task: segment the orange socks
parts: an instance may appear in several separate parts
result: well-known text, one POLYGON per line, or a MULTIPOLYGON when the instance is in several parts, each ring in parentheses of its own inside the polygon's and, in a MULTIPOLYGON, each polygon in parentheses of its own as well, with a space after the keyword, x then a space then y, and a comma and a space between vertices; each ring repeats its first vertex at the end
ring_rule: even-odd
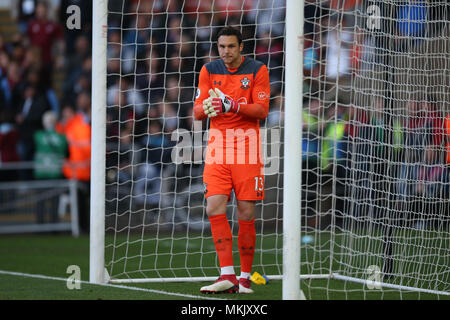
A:
MULTIPOLYGON (((209 218, 211 225, 211 230, 213 239, 218 256, 222 274, 226 269, 225 273, 234 273, 233 264, 233 239, 230 226, 225 213, 220 215, 210 216, 209 218)), ((238 243, 241 266, 241 272, 247 274, 251 272, 255 250, 256 231, 255 230, 255 219, 248 221, 238 220, 239 224, 238 243)))
POLYGON ((248 221, 238 220, 239 224, 238 240, 238 244, 241 264, 241 273, 250 273, 251 271, 254 257, 255 249, 256 232, 255 229, 255 219, 248 221))
POLYGON ((232 251, 233 243, 232 235, 230 226, 226 216, 226 214, 221 214, 217 215, 211 216, 209 218, 211 225, 211 230, 216 250, 218 255, 220 266, 222 268, 230 266, 233 266, 233 255, 232 251))

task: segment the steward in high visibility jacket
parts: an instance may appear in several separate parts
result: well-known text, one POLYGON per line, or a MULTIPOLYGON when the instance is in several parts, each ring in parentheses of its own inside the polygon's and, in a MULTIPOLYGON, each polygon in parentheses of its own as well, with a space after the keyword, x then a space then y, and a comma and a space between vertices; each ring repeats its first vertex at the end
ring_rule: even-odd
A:
POLYGON ((318 125, 319 121, 318 116, 309 112, 306 107, 303 111, 303 117, 302 115, 303 122, 303 126, 302 149, 302 160, 312 160, 317 161, 318 139, 317 140, 318 130, 318 125))
POLYGON ((343 157, 343 145, 345 142, 343 141, 345 133, 346 124, 342 119, 334 123, 330 123, 325 129, 324 136, 322 141, 321 162, 321 169, 325 170, 329 169, 330 162, 333 162, 334 157, 336 151, 336 158, 337 160, 343 157), (335 147, 337 149, 335 152, 335 147))
POLYGON ((89 123, 85 118, 84 113, 79 113, 70 119, 66 126, 65 132, 69 148, 69 157, 63 167, 64 176, 68 179, 73 179, 81 181, 90 181, 90 168, 91 146, 91 127, 89 123))

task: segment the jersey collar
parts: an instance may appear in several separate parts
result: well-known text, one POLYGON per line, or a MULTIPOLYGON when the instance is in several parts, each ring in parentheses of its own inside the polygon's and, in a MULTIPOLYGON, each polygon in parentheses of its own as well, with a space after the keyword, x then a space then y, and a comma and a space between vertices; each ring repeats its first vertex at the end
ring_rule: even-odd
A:
POLYGON ((226 67, 226 66, 222 60, 221 61, 225 68, 230 74, 234 74, 238 72, 246 63, 247 59, 246 60, 244 56, 242 56, 242 60, 240 65, 236 68, 232 69, 226 67))

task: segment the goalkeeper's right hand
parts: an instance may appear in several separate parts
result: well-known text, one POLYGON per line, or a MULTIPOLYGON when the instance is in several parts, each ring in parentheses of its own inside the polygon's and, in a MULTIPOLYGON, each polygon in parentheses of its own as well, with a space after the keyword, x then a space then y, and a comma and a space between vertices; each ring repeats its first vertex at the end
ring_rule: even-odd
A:
POLYGON ((217 88, 214 90, 210 89, 209 91, 210 97, 203 101, 203 106, 205 114, 209 117, 214 117, 223 113, 232 112, 237 114, 241 106, 238 102, 227 96, 223 93, 217 88))
POLYGON ((210 97, 206 98, 208 99, 203 100, 203 107, 205 115, 207 115, 209 118, 214 117, 218 115, 213 105, 214 99, 217 99, 218 97, 215 91, 211 89, 209 91, 210 97))

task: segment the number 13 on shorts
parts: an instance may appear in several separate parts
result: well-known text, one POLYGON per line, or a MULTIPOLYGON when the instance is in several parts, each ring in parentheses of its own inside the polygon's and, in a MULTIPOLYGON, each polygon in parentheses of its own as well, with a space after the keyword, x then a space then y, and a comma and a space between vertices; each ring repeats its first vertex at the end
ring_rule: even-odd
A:
POLYGON ((256 176, 254 177, 255 185, 255 190, 257 197, 262 197, 262 196, 264 193, 264 180, 263 176, 256 176))

